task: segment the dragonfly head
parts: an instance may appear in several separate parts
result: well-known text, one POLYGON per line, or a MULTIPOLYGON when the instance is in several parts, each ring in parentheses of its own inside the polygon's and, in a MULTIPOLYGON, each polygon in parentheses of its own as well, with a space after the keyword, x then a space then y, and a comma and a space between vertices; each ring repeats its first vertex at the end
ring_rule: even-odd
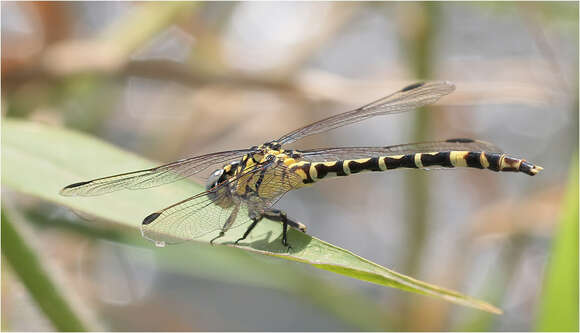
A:
POLYGON ((228 186, 225 186, 221 189, 216 189, 221 185, 228 180, 229 177, 232 176, 240 162, 233 162, 228 164, 222 168, 218 169, 211 173, 207 180, 206 185, 206 191, 211 191, 207 194, 212 201, 216 201, 220 193, 225 189, 229 189, 228 186))
POLYGON ((212 202, 218 203, 220 197, 224 197, 219 194, 223 194, 224 188, 218 189, 220 188, 216 188, 221 185, 226 179, 226 172, 224 172, 224 169, 217 169, 208 177, 206 185, 206 190, 208 191, 207 195, 212 202))
POLYGON ((206 184, 206 190, 210 190, 219 185, 224 180, 224 170, 222 169, 216 169, 208 178, 206 184))

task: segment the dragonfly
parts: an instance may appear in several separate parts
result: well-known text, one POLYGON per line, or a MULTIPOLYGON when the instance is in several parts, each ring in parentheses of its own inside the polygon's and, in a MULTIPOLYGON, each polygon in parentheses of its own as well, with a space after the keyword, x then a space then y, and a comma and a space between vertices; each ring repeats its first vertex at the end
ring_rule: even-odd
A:
POLYGON ((447 80, 411 84, 396 92, 356 109, 326 118, 295 130, 279 138, 247 149, 225 151, 181 159, 161 166, 75 183, 64 187, 59 194, 66 196, 96 196, 124 189, 144 189, 170 183, 197 175, 213 166, 218 167, 206 178, 206 190, 153 213, 144 218, 141 224, 141 235, 160 246, 217 235, 210 240, 211 245, 230 230, 248 224, 244 233, 233 245, 240 245, 263 218, 282 223, 282 245, 290 248, 287 233, 289 227, 306 233, 306 226, 288 216, 285 212, 274 207, 275 203, 288 191, 308 186, 325 179, 348 176, 368 171, 381 172, 400 168, 423 169, 464 167, 489 170, 499 172, 519 172, 532 176, 544 169, 523 159, 511 157, 491 143, 464 138, 376 147, 343 147, 303 150, 283 149, 283 146, 303 138, 379 116, 406 112, 434 103, 455 90, 455 85, 447 80))

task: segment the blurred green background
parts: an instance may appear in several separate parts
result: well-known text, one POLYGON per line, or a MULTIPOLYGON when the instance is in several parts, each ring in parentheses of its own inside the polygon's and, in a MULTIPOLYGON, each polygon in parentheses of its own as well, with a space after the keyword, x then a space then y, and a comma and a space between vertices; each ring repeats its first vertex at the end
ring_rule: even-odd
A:
MULTIPOLYGON (((417 141, 467 137, 493 142, 515 157, 524 158, 546 168, 538 177, 471 170, 400 170, 382 174, 368 174, 325 182, 287 194, 277 205, 308 226, 309 233, 404 274, 483 299, 503 309, 504 314, 499 316, 321 271, 305 265, 204 244, 190 244, 157 250, 134 230, 125 230, 22 193, 2 180, 2 330, 241 331, 461 330, 466 331, 578 330, 578 4, 574 2, 366 3, 305 3, 3 2, 2 7, 2 117, 81 131, 152 160, 166 162, 187 156, 256 145, 323 117, 360 106, 418 80, 432 79, 453 81, 458 89, 425 112, 412 112, 365 122, 302 140, 296 148, 359 145, 387 145, 417 141)), ((128 171, 105 160, 95 170, 128 171)))

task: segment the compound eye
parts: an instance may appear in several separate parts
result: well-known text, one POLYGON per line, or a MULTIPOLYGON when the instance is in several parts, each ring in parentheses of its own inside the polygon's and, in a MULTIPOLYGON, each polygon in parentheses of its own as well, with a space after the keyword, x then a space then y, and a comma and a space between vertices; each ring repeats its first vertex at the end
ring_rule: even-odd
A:
POLYGON ((222 169, 217 169, 208 177, 206 185, 206 190, 209 190, 213 188, 218 185, 222 176, 224 172, 224 170, 222 169))

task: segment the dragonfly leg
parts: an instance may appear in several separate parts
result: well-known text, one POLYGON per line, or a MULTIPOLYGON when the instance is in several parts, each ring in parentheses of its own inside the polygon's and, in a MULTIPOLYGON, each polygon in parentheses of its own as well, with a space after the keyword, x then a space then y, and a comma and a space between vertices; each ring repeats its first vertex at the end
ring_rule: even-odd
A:
POLYGON ((212 239, 211 241, 210 239, 210 243, 213 247, 214 244, 215 246, 214 241, 224 236, 225 234, 225 232, 224 231, 220 231, 220 234, 212 239))
POLYGON ((232 226, 234 221, 236 220, 238 212, 239 212, 239 205, 235 206, 235 207, 230 215, 222 227, 221 231, 220 231, 219 235, 212 239, 210 242, 211 245, 214 245, 214 241, 224 236, 226 231, 228 231, 231 226, 232 226))
POLYGON ((262 216, 259 217, 253 218, 252 219, 252 223, 245 232, 243 236, 237 240, 236 241, 234 244, 237 245, 238 243, 239 242, 247 238, 247 237, 250 233, 255 227, 262 218, 262 216))
POLYGON ((306 226, 299 222, 294 221, 288 218, 285 212, 276 209, 272 209, 265 212, 263 216, 271 220, 281 222, 283 225, 283 229, 282 242, 284 246, 289 246, 287 240, 287 229, 288 225, 303 232, 306 232, 306 226))

